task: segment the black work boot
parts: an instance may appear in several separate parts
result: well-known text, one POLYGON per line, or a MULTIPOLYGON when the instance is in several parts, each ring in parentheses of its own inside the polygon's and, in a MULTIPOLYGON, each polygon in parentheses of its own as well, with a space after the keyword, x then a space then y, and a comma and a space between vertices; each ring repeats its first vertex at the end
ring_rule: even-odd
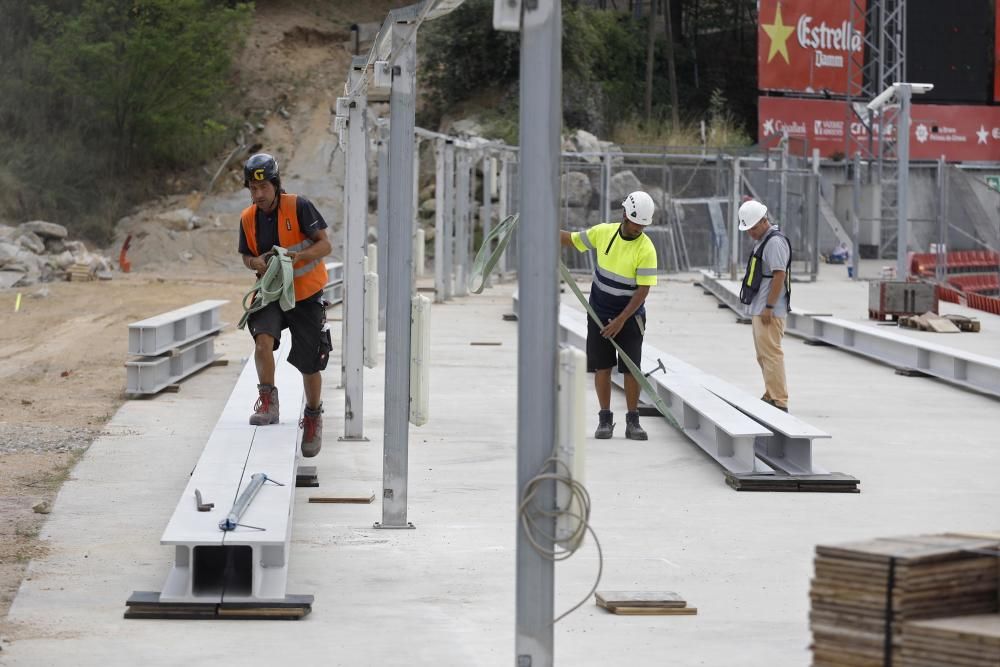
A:
POLYGON ((629 411, 626 415, 626 438, 636 440, 647 440, 648 438, 647 434, 639 423, 639 413, 636 411, 629 411))
POLYGON ((250 416, 249 423, 256 426, 274 424, 278 423, 279 419, 279 409, 278 392, 277 388, 271 385, 263 384, 258 384, 259 397, 254 406, 254 413, 250 416))
POLYGON ((300 424, 303 429, 303 434, 301 444, 301 450, 303 457, 309 458, 315 456, 320 452, 322 444, 322 402, 315 410, 306 406, 300 424))
POLYGON ((600 439, 608 439, 612 438, 615 425, 613 421, 613 412, 610 410, 599 410, 599 423, 595 433, 595 438, 600 439))

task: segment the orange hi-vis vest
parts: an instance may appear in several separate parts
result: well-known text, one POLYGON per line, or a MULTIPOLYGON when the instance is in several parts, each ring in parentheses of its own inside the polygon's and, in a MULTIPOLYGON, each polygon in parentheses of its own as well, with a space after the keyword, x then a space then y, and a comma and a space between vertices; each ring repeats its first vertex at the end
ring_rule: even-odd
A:
MULTIPOLYGON (((292 252, 300 252, 315 244, 300 230, 296 207, 297 199, 296 195, 281 193, 278 208, 278 245, 292 252)), ((300 301, 313 295, 325 288, 328 278, 325 263, 320 258, 307 262, 297 262, 293 263, 294 275, 294 288, 296 301, 300 301)), ((259 255, 256 236, 256 221, 257 205, 253 204, 241 212, 241 224, 249 249, 255 256, 259 255)))

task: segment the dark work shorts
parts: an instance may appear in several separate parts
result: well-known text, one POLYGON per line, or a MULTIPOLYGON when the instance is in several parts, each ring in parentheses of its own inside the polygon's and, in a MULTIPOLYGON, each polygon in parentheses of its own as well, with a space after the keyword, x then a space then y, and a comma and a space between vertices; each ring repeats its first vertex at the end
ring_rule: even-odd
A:
MULTIPOLYGON (((588 316, 587 355, 587 368, 588 372, 613 368, 617 364, 619 370, 624 374, 629 374, 627 366, 623 361, 619 359, 617 351, 610 341, 601 335, 600 329, 593 319, 588 316)), ((641 354, 643 335, 636 320, 640 316, 634 315, 626 321, 622 329, 614 339, 635 365, 641 368, 641 354)))
POLYGON ((247 322, 248 331, 256 339, 257 334, 267 334, 274 338, 274 350, 279 349, 281 333, 285 328, 290 329, 292 336, 292 345, 287 360, 303 374, 312 374, 325 368, 329 352, 328 336, 323 330, 326 318, 324 306, 319 294, 297 302, 292 311, 282 311, 277 301, 271 303, 261 310, 250 315, 247 322))

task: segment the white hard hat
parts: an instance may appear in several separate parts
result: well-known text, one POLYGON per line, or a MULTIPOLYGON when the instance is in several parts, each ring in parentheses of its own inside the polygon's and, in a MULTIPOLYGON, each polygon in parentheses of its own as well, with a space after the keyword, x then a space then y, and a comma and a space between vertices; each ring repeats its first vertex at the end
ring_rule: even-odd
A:
POLYGON ((631 193, 623 200, 622 205, 627 219, 639 225, 646 226, 652 223, 655 208, 653 200, 650 195, 642 191, 636 191, 631 193))
POLYGON ((739 224, 737 228, 741 231, 746 231, 752 228, 764 218, 767 214, 767 207, 760 202, 755 200, 748 200, 741 205, 738 211, 739 224))

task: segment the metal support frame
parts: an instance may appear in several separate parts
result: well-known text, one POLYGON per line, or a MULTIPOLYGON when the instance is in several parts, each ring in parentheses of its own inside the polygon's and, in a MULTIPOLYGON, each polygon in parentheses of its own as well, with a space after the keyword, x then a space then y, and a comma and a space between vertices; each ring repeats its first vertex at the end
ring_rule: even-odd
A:
MULTIPOLYGON (((898 206, 902 200, 898 187, 902 166, 897 160, 896 138, 909 135, 889 131, 895 119, 891 109, 875 113, 863 105, 894 83, 906 81, 906 0, 851 0, 849 23, 853 31, 862 34, 862 48, 860 52, 850 52, 847 64, 847 124, 845 130, 845 153, 850 159, 857 155, 873 166, 868 173, 868 182, 878 178, 880 201, 879 225, 880 229, 879 249, 880 255, 895 239, 899 215, 898 206), (866 130, 862 133, 851 130, 856 122, 866 130)), ((861 211, 855 210, 855 215, 859 217, 861 211)))
POLYGON ((829 316, 793 311, 787 316, 786 333, 811 340, 817 340, 898 368, 912 369, 962 387, 1000 398, 1000 360, 926 342, 900 334, 829 316))
MULTIPOLYGON (((495 159, 489 155, 485 155, 482 161, 482 172, 483 176, 482 181, 483 196, 482 207, 480 210, 480 216, 483 233, 482 238, 485 240, 490 234, 492 227, 492 200, 495 174, 494 169, 495 159)), ((492 286, 491 276, 488 273, 484 278, 486 288, 492 286)))
POLYGON ((386 269, 387 263, 387 244, 389 221, 388 191, 389 179, 387 123, 380 119, 376 126, 377 166, 377 232, 379 260, 378 265, 378 273, 379 295, 378 299, 379 317, 379 331, 385 331, 385 315, 387 288, 386 269))
MULTIPOLYGON (((506 154, 501 154, 500 159, 500 167, 498 189, 498 219, 502 221, 509 215, 509 163, 506 154)), ((510 270, 508 253, 506 249, 498 263, 498 268, 501 274, 506 275, 510 270)))
MULTIPOLYGON (((908 276, 909 211, 908 202, 909 156, 912 87, 910 83, 901 83, 896 90, 900 105, 897 117, 898 121, 896 175, 896 210, 897 222, 896 236, 897 242, 896 275, 899 280, 906 280, 908 276)), ((883 182, 883 205, 884 207, 887 188, 883 182)))
POLYGON ((948 167, 943 155, 939 158, 937 172, 939 193, 938 194, 938 236, 935 266, 935 278, 938 284, 944 284, 947 276, 946 255, 948 237, 949 207, 948 167))
POLYGON ((393 70, 390 96, 389 187, 389 208, 387 326, 385 342, 386 373, 385 377, 382 521, 375 525, 381 528, 413 528, 407 520, 408 471, 408 445, 411 338, 411 300, 414 289, 412 261, 413 197, 413 165, 415 105, 415 78, 416 56, 414 25, 398 22, 392 29, 393 51, 398 53, 393 70))
MULTIPOLYGON (((421 138, 415 134, 413 138, 414 147, 413 150, 413 177, 412 196, 413 200, 412 205, 413 216, 411 222, 411 245, 415 244, 417 230, 421 229, 419 207, 420 177, 420 148, 421 138)), ((422 262, 419 267, 416 262, 417 259, 415 251, 412 255, 413 262, 413 272, 414 282, 423 272, 422 262)))
MULTIPOLYGON (((557 403, 556 386, 558 367, 557 337, 559 232, 558 227, 561 113, 561 4, 553 0, 546 0, 523 7, 520 54, 520 219, 531 222, 520 227, 518 246, 518 271, 523 284, 530 285, 519 305, 518 336, 517 486, 519 499, 523 497, 530 481, 544 469, 556 438, 557 403)), ((551 667, 553 663, 554 562, 533 547, 516 518, 516 664, 520 667, 551 667)), ((556 483, 548 479, 535 485, 535 506, 549 510, 556 504, 556 483)), ((555 521, 551 516, 534 516, 541 530, 534 538, 542 550, 552 550, 555 521)))
MULTIPOLYGON (((363 381, 364 263, 367 247, 368 184, 366 114, 367 100, 364 94, 358 93, 350 99, 347 126, 347 158, 345 172, 345 190, 346 212, 344 259, 345 271, 345 283, 343 309, 344 350, 342 374, 344 390, 344 431, 341 440, 365 440, 363 425, 363 381)), ((352 84, 363 76, 366 58, 357 56, 352 63, 351 79, 352 84)))
POLYGON ((469 251, 471 220, 470 211, 470 171, 472 162, 471 156, 467 150, 461 149, 456 153, 455 162, 455 276, 454 295, 459 296, 464 296, 468 294, 468 274, 470 270, 469 251))
POLYGON ((436 139, 434 151, 435 159, 435 224, 434 247, 435 302, 443 302, 445 298, 445 267, 444 263, 445 245, 445 220, 444 216, 445 198, 445 162, 444 158, 445 148, 445 143, 443 139, 436 139))
POLYGON ((737 280, 739 268, 739 232, 738 228, 739 218, 739 208, 741 204, 741 160, 735 156, 732 161, 732 180, 730 196, 730 217, 731 221, 730 236, 730 251, 729 272, 731 280, 737 280))
POLYGON ((452 299, 454 286, 455 212, 455 146, 453 142, 446 140, 444 148, 444 175, 443 200, 444 232, 442 241, 444 249, 442 254, 443 274, 443 300, 452 299))

